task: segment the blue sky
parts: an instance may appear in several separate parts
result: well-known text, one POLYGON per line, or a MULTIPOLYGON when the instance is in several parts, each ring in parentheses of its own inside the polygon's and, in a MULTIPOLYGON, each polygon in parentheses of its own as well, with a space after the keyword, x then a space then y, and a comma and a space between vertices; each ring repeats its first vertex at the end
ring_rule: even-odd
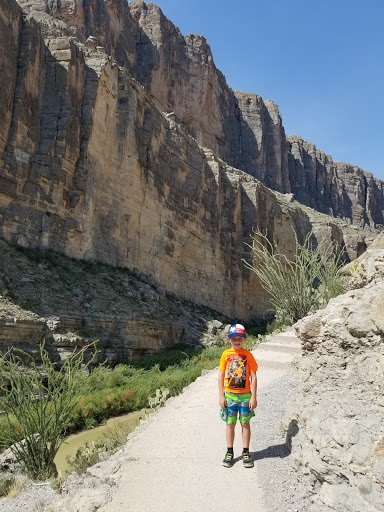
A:
POLYGON ((332 156, 334 160, 349 162, 373 173, 376 177, 384 179, 383 153, 384 147, 384 0, 239 0, 159 0, 154 1, 181 31, 183 35, 194 33, 204 35, 211 47, 216 66, 223 72, 231 88, 256 93, 279 104, 286 133, 299 135, 332 156))

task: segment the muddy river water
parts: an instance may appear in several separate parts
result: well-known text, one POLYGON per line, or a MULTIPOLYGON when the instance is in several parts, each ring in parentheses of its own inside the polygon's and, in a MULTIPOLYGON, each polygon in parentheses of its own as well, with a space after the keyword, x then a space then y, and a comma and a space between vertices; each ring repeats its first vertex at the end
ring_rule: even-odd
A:
POLYGON ((66 456, 74 456, 79 448, 89 442, 96 441, 102 441, 103 437, 107 435, 109 431, 124 430, 127 434, 133 431, 139 423, 140 419, 143 415, 141 411, 135 411, 122 416, 109 419, 105 424, 92 429, 80 432, 67 437, 59 449, 55 458, 54 461, 58 470, 62 472, 70 472, 71 469, 66 460, 66 456))

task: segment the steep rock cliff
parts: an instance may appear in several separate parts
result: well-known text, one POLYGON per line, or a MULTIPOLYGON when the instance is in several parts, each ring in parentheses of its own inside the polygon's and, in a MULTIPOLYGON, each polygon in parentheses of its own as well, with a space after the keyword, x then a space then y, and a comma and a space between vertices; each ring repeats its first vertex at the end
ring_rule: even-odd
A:
POLYGON ((243 186, 246 175, 228 172, 226 166, 211 154, 207 155, 177 124, 160 113, 139 84, 131 78, 125 69, 117 66, 91 38, 84 45, 63 35, 54 38, 46 35, 54 30, 54 20, 44 19, 44 37, 34 19, 22 20, 22 14, 14 6, 14 24, 6 26, 9 51, 1 53, 2 65, 14 70, 13 89, 10 94, 14 99, 11 121, 4 137, 6 141, 2 158, 1 221, 0 234, 10 242, 30 246, 52 248, 78 258, 92 258, 115 265, 134 267, 158 278, 164 286, 185 297, 242 318, 254 315, 254 303, 257 296, 257 313, 263 316, 268 310, 265 296, 241 262, 241 257, 247 253, 244 243, 256 222, 258 211, 262 211, 272 228, 275 222, 287 224, 283 230, 291 230, 289 216, 284 216, 272 193, 253 180, 243 186), (18 66, 14 66, 14 57, 21 43, 18 66))
POLYGON ((287 156, 289 148, 278 106, 269 100, 264 101, 259 95, 239 91, 235 91, 241 113, 241 151, 238 164, 240 168, 254 176, 270 188, 285 193, 291 192, 287 163, 287 156))
POLYGON ((330 215, 348 219, 357 226, 367 225, 381 227, 384 222, 383 218, 384 200, 383 191, 384 181, 374 178, 372 174, 350 164, 341 162, 333 162, 332 158, 316 148, 314 144, 307 142, 295 135, 287 138, 289 145, 288 166, 292 193, 298 201, 320 211, 330 215))
POLYGON ((203 37, 189 34, 184 38, 176 27, 163 14, 160 8, 153 4, 136 0, 130 3, 130 9, 141 30, 140 41, 137 47, 137 60, 136 77, 144 86, 160 109, 167 112, 172 111, 177 119, 202 146, 208 147, 229 164, 243 170, 260 180, 270 188, 285 193, 292 192, 297 200, 322 212, 345 219, 358 226, 383 226, 383 182, 356 166, 335 162, 312 144, 294 137, 286 137, 278 107, 271 100, 264 100, 256 94, 232 91, 221 72, 215 67, 209 46, 203 37))
MULTIPOLYGON (((57 9, 63 20, 54 19, 42 9, 25 16, 15 3, 8 0, 2 6, 6 22, 2 34, 6 50, 0 54, 0 65, 10 72, 9 84, 2 93, 7 101, 0 101, 2 117, 8 121, 1 127, 3 151, 0 156, 2 186, 0 190, 0 235, 12 243, 27 246, 54 249, 76 258, 93 259, 114 265, 133 268, 152 276, 170 290, 184 297, 241 319, 260 318, 270 314, 268 301, 254 275, 244 268, 241 259, 252 257, 245 243, 255 228, 266 231, 290 253, 293 249, 295 232, 301 237, 311 229, 312 223, 306 213, 283 196, 278 196, 249 175, 230 167, 209 150, 204 150, 174 119, 157 108, 152 98, 125 67, 119 67, 92 35, 85 39, 88 16, 80 27, 64 24, 85 2, 62 2, 57 9), (69 34, 85 31, 81 40, 69 34)), ((270 104, 257 100, 259 111, 268 110, 270 121, 268 128, 283 145, 283 130, 277 110, 270 104)), ((93 22, 99 18, 117 31, 109 10, 121 4, 117 1, 102 4, 108 13, 101 17, 97 2, 93 22)), ((327 235, 344 240, 343 228, 335 224, 334 229, 323 230, 327 235)), ((256 155, 261 174, 266 171, 267 159, 256 155)), ((267 142, 261 140, 260 152, 273 152, 267 142)), ((367 233, 356 236, 363 245, 367 233)), ((106 46, 114 38, 105 36, 106 46)), ((38 0, 27 5, 44 5, 38 0)), ((284 183, 276 172, 275 181, 284 183)), ((134 19, 127 10, 126 19, 134 19)), ((353 244, 347 243, 355 256, 353 244)))
POLYGON ((296 137, 286 138, 278 107, 272 102, 254 94, 232 91, 221 72, 216 68, 209 46, 204 37, 192 34, 183 37, 178 29, 155 4, 138 0, 128 3, 124 0, 67 0, 63 1, 19 0, 20 4, 28 14, 41 21, 53 16, 60 29, 84 42, 90 36, 97 36, 100 46, 141 83, 159 109, 168 113, 192 135, 201 146, 208 148, 230 165, 243 170, 259 179, 269 187, 284 193, 292 192, 297 200, 322 212, 343 218, 356 225, 374 227, 383 225, 383 183, 357 167, 346 164, 333 163, 331 158, 308 143, 296 137))

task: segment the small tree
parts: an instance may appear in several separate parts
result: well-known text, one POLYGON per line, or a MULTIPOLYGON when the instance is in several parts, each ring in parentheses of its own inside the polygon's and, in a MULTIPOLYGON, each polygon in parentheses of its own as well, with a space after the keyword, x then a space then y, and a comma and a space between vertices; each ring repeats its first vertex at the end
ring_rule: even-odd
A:
POLYGON ((322 240, 315 248, 311 242, 312 232, 308 233, 302 245, 296 240, 294 261, 290 261, 281 251, 278 245, 270 242, 266 235, 257 231, 252 238, 252 246, 247 244, 252 250, 254 254, 253 264, 243 260, 246 267, 256 273, 260 280, 262 286, 270 296, 270 301, 276 312, 276 320, 280 323, 295 322, 313 310, 327 303, 331 297, 335 296, 342 292, 344 285, 344 280, 341 274, 341 269, 344 251, 338 251, 337 245, 322 240))
POLYGON ((4 411, 7 421, 7 426, 0 434, 0 446, 8 446, 12 444, 11 449, 15 456, 29 476, 36 480, 42 480, 53 476, 56 470, 53 461, 58 450, 63 441, 65 427, 76 404, 76 394, 84 372, 96 357, 96 351, 88 362, 84 365, 84 353, 90 346, 84 347, 80 350, 75 350, 66 360, 61 368, 51 361, 46 350, 41 345, 40 350, 40 363, 36 362, 35 358, 21 350, 14 348, 4 354, 0 353, 0 373, 3 377, 0 383, 0 410, 4 411))

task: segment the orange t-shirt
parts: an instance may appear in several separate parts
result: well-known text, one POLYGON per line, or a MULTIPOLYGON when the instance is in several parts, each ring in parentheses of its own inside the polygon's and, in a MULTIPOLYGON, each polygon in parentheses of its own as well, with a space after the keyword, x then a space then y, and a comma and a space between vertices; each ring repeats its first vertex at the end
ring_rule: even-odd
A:
POLYGON ((221 357, 219 368, 221 370, 225 370, 225 391, 232 393, 250 393, 250 372, 257 372, 258 366, 254 357, 248 350, 244 349, 236 351, 231 348, 224 351, 221 357))

